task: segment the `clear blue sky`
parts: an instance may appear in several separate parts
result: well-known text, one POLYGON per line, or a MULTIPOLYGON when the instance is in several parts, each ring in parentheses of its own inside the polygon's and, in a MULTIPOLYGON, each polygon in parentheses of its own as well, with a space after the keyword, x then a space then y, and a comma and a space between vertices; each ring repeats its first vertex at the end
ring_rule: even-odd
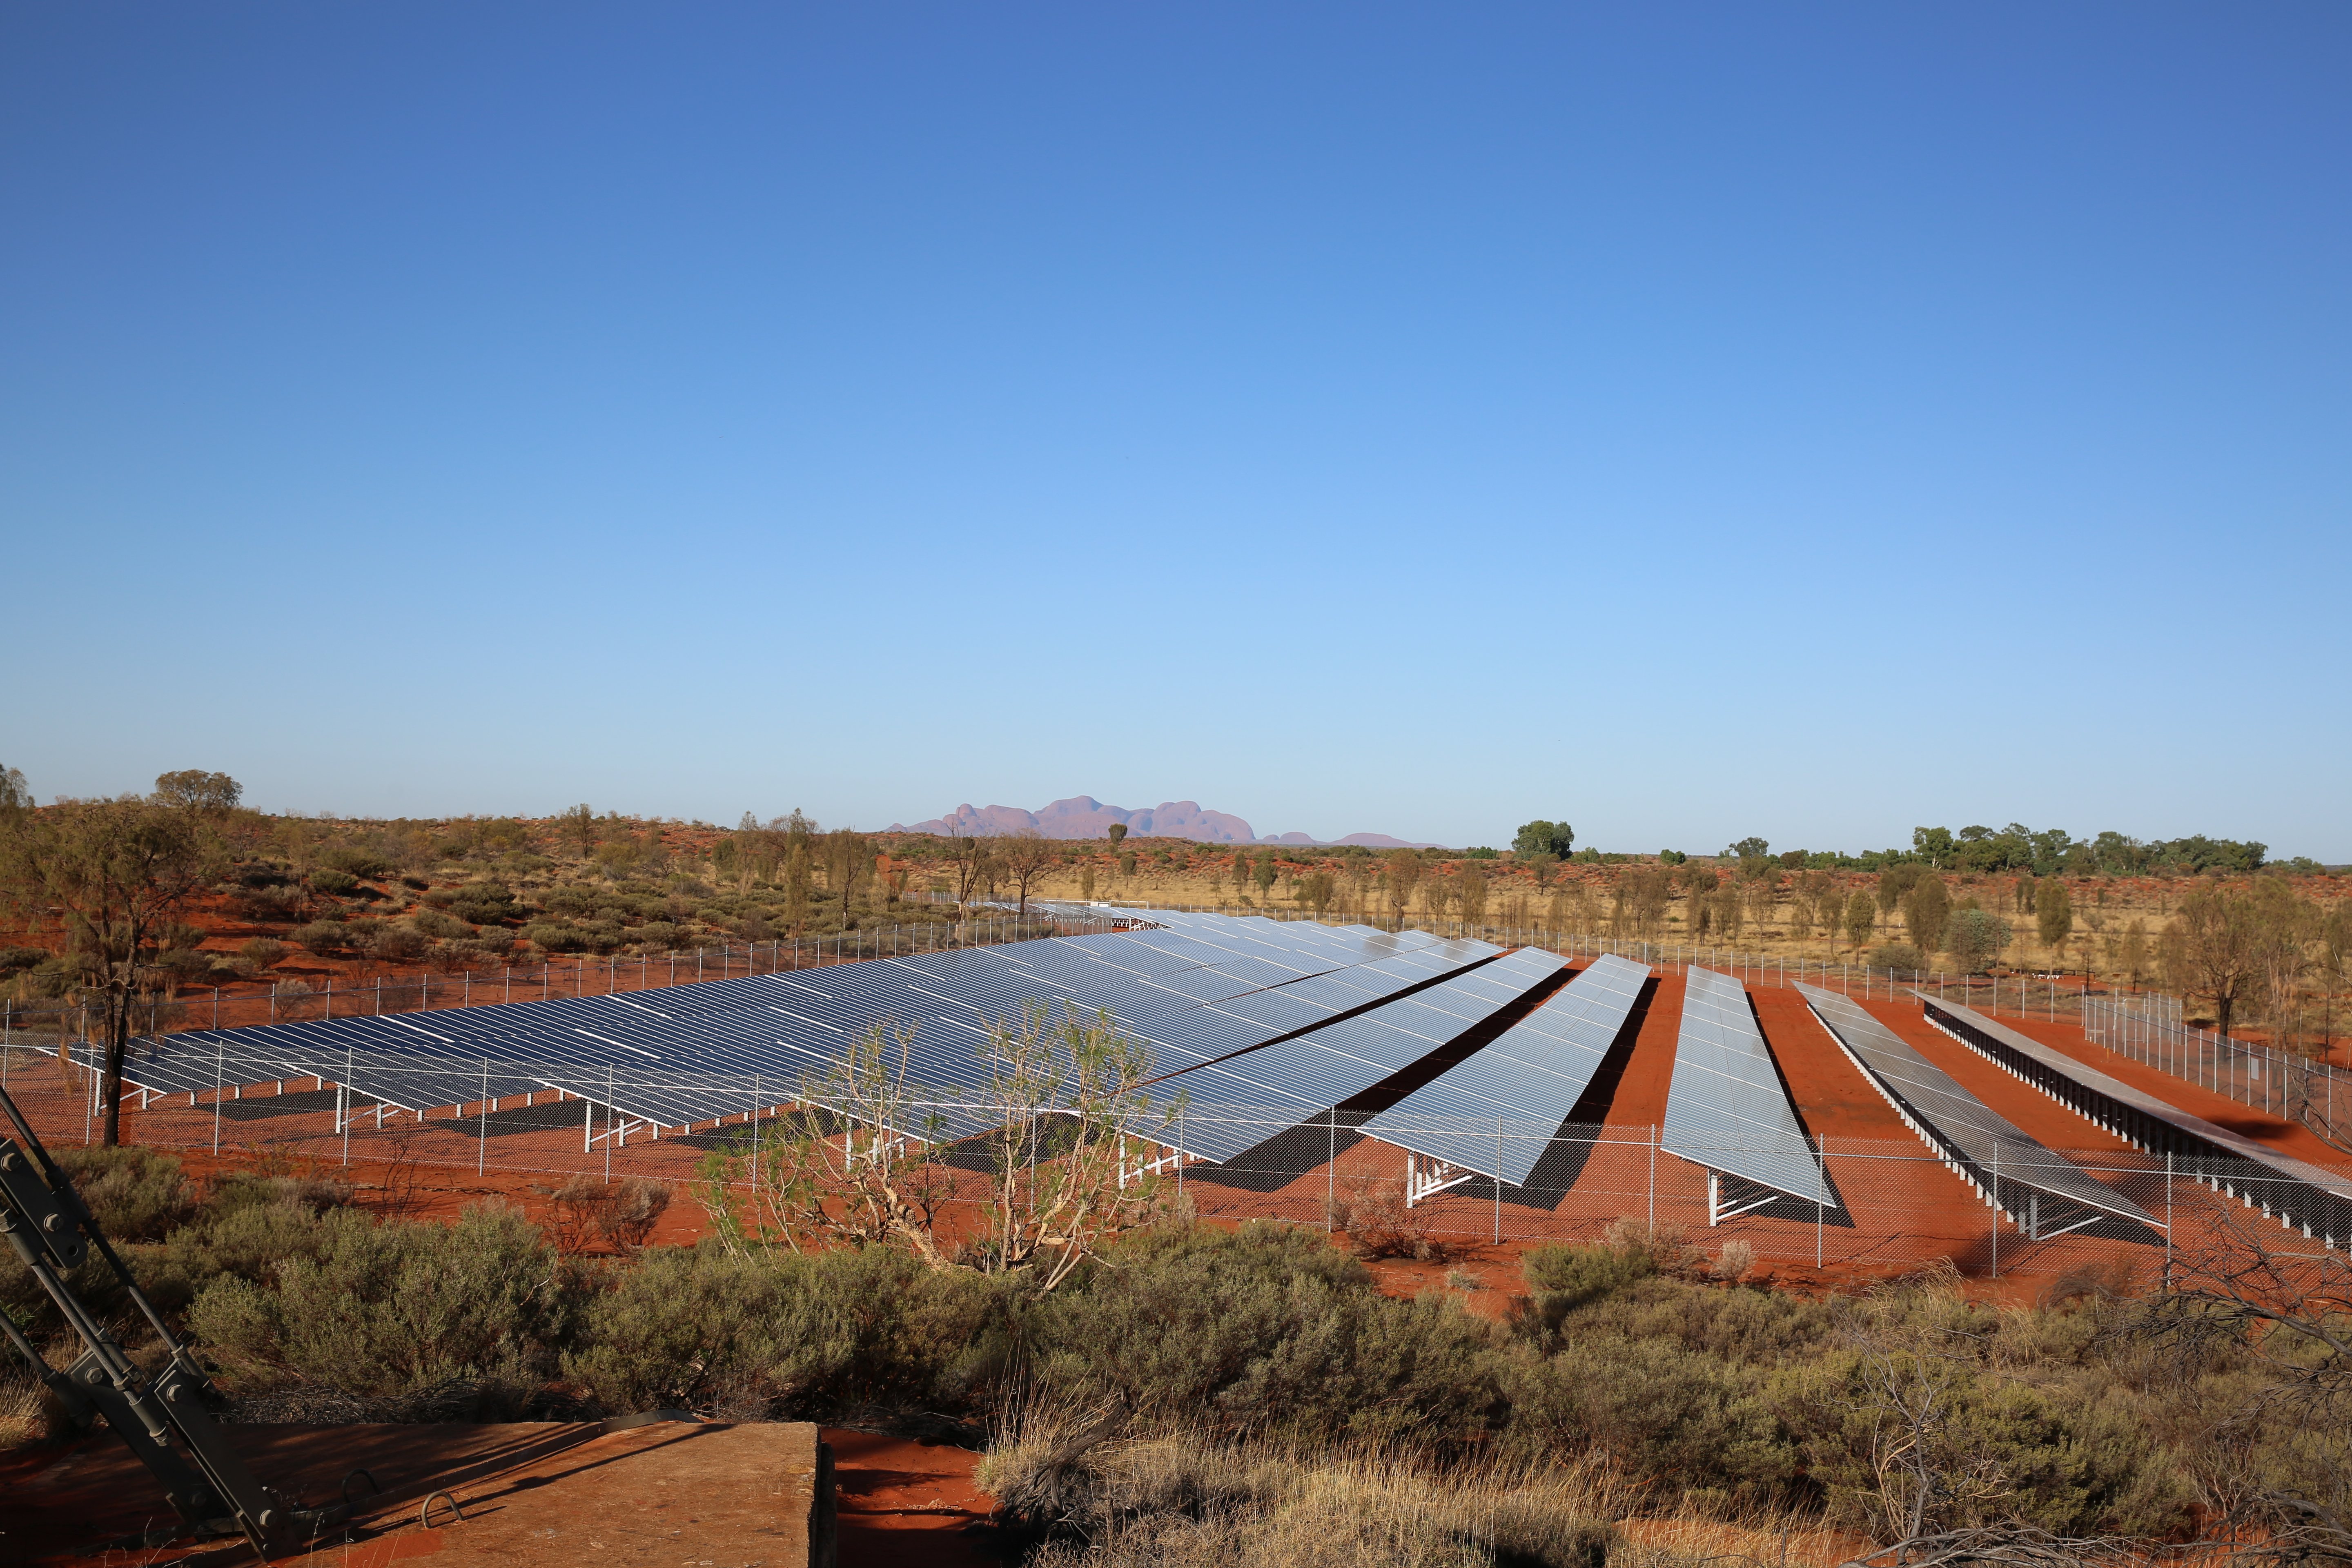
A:
POLYGON ((141 787, 165 767, 231 771, 258 805, 359 815, 607 809, 731 820, 745 808, 872 827, 969 803, 1193 798, 1276 830, 1495 842, 1540 815, 1607 848, 1876 846, 1927 822, 2261 837, 2277 852, 2349 860, 2347 590, 2352 492, 2352 9, 2273 5, 1114 6, 16 5, 0 13, 0 538, 8 569, 0 754, 47 796, 141 787))

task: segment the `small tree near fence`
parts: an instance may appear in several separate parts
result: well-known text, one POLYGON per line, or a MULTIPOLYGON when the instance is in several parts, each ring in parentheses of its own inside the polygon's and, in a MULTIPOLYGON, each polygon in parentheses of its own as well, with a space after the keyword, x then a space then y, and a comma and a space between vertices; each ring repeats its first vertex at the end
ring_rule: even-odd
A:
POLYGON ((1167 1207, 1164 1179, 1145 1168, 1156 1133, 1175 1118, 1140 1088, 1151 1073, 1148 1049, 1120 1031, 1108 1016, 1032 1005, 1018 1023, 998 1026, 979 1049, 986 1082, 977 1092, 920 1086, 909 1075, 915 1029, 875 1027, 826 1076, 803 1082, 793 1109, 749 1131, 703 1162, 703 1202, 725 1246, 746 1251, 783 1245, 795 1250, 840 1243, 901 1247, 929 1266, 1018 1277, 1037 1296, 1051 1291, 1110 1239, 1160 1217, 1167 1207), (984 1192, 959 1191, 956 1170, 942 1156, 950 1140, 983 1157, 984 1192), (985 1131, 970 1133, 968 1106, 977 1105, 985 1131), (961 1128, 951 1125, 946 1102, 957 1101, 961 1128))

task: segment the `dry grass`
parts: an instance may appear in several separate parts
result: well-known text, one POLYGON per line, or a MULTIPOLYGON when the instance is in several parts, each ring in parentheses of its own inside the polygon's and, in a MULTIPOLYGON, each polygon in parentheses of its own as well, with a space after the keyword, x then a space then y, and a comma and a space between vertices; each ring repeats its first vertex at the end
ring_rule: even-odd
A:
POLYGON ((1661 1568, 1729 1556, 1748 1558, 1762 1568, 1814 1568, 1848 1556, 1853 1542, 1788 1519, 1645 1518, 1643 1495, 1601 1462, 1444 1462, 1409 1448, 1355 1451, 1302 1448, 1272 1442, 1228 1442, 1192 1432, 1119 1439, 1068 1413, 1033 1411, 992 1444, 977 1478, 1007 1515, 1051 1536, 1032 1561, 1041 1568, 1339 1568, 1374 1563, 1407 1568, 1491 1568, 1497 1563, 1597 1568, 1605 1562, 1661 1568))
POLYGON ((29 1376, 17 1375, 0 1380, 0 1451, 27 1447, 46 1440, 49 1435, 48 1420, 43 1407, 42 1390, 29 1376))

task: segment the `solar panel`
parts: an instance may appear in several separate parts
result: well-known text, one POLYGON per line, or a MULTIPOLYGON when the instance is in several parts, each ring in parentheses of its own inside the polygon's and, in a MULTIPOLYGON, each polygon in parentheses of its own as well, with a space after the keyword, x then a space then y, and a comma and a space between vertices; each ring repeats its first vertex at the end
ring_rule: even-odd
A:
POLYGON ((1490 957, 1497 949, 1411 932, 1294 931, 1274 921, 1192 917, 1172 928, 931 952, 630 993, 175 1035, 139 1043, 128 1079, 154 1091, 188 1093, 229 1084, 316 1076, 395 1107, 415 1110, 559 1089, 660 1126, 681 1126, 751 1110, 751 1098, 789 1099, 874 1029, 913 1031, 891 1068, 913 1094, 964 1106, 950 1118, 961 1126, 990 1087, 982 1051, 993 1031, 1040 1002, 1091 1016, 1102 1010, 1147 1046, 1160 1069, 1180 1071, 1330 1020, 1490 957), (1225 1005, 1311 984, 1315 987, 1241 1013, 1225 1005))
POLYGON ((2050 1150, 1994 1111, 1848 996, 1801 983, 1797 987, 1815 1016, 1867 1079, 1930 1148, 1942 1154, 1950 1167, 2035 1237, 2053 1237, 2110 1215, 2155 1225, 2147 1213, 2063 1156, 2050 1150), (2060 1201, 2058 1210, 2044 1222, 2040 1201, 2044 1194, 2060 1201))
POLYGON ((1710 1225, 1764 1205, 1773 1195, 1785 1194, 1820 1205, 1835 1205, 1811 1145, 1801 1129, 1740 983, 1717 972, 1693 967, 1688 972, 1675 1063, 1660 1138, 1661 1148, 1710 1171, 1710 1225), (1769 1192, 1727 1201, 1716 1176, 1727 1173, 1769 1192))
POLYGON ((1272 1136, 1328 1110, 1440 1048, 1519 998, 1562 966, 1562 961, 1549 953, 1525 948, 1435 985, 1298 1037, 1174 1076, 1160 1086, 1185 1095, 1189 1112, 1181 1136, 1188 1152, 1228 1161, 1272 1136), (1245 1106, 1246 1115, 1219 1116, 1245 1106), (1291 1111, 1287 1121, 1267 1112, 1291 1111))
POLYGON ((1363 1124, 1364 1132, 1454 1167, 1523 1185, 1549 1143, 1582 1095, 1625 1023, 1649 975, 1647 967, 1612 954, 1596 960, 1538 1009, 1477 1052, 1363 1124))
POLYGON ((2166 1153, 2168 1170, 2177 1160, 2184 1173, 2262 1208, 2332 1248, 2352 1230, 2352 1173, 2319 1167, 2190 1113, 2048 1047, 1976 1010, 1916 992, 1930 1024, 2112 1133, 2149 1152, 2166 1153))

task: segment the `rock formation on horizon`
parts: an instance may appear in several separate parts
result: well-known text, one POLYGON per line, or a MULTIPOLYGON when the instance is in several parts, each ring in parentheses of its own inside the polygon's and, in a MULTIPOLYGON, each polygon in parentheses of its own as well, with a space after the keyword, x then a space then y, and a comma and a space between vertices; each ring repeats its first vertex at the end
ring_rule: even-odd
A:
POLYGON ((1360 845, 1379 848, 1423 846, 1381 834, 1359 833, 1328 842, 1297 831, 1257 838, 1248 822, 1230 814, 1202 809, 1196 801, 1164 802, 1154 807, 1135 810, 1105 804, 1082 795, 1055 801, 1034 812, 996 805, 978 808, 965 803, 946 816, 909 825, 894 823, 887 831, 974 837, 1002 836, 1034 829, 1051 839, 1087 839, 1103 837, 1114 823, 1123 824, 1133 837, 1176 837, 1208 843, 1290 845, 1360 845))

